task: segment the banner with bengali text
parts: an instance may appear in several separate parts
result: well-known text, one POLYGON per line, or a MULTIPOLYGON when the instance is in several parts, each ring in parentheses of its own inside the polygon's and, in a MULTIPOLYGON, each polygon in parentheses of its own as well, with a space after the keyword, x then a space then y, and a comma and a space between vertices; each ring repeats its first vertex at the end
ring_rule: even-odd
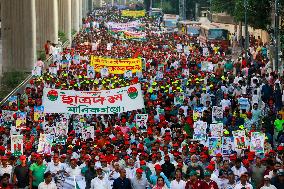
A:
POLYGON ((125 112, 144 108, 144 102, 140 84, 137 84, 126 87, 110 90, 94 91, 84 91, 64 90, 56 89, 44 88, 43 95, 43 104, 45 113, 58 113, 81 114, 112 114, 125 112))
POLYGON ((94 69, 96 72, 100 72, 102 68, 108 68, 109 73, 112 74, 123 74, 126 72, 124 71, 131 70, 133 74, 134 73, 142 71, 142 62, 141 58, 120 59, 105 58, 93 56, 91 56, 91 61, 90 65, 93 66, 94 66, 94 69))
POLYGON ((140 17, 144 17, 146 14, 145 10, 135 11, 127 10, 123 10, 122 12, 122 16, 127 17, 134 17, 135 18, 140 17))

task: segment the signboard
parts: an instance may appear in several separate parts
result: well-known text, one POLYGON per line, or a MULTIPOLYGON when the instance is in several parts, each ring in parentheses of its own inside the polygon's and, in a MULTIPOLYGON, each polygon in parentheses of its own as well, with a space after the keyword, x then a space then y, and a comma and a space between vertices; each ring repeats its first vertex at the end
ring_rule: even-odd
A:
POLYGON ((59 113, 82 114, 112 114, 125 112, 145 108, 140 84, 136 84, 127 87, 119 88, 111 90, 93 91, 84 91, 64 90, 44 88, 43 93, 43 104, 45 113, 59 113))

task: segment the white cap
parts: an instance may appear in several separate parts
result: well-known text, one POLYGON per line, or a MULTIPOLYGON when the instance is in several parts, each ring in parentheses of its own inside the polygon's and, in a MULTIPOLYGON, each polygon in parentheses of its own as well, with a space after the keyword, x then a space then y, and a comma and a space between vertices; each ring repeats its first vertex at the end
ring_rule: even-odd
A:
POLYGON ((271 179, 271 176, 270 175, 266 175, 265 174, 264 179, 271 179))

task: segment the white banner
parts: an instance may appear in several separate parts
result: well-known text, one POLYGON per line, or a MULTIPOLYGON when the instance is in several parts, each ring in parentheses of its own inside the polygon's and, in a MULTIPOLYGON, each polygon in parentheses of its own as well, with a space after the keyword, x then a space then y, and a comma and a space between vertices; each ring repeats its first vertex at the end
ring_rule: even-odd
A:
POLYGON ((144 108, 144 102, 140 84, 136 84, 127 87, 119 88, 111 90, 93 91, 84 91, 64 90, 44 88, 43 93, 43 104, 45 113, 59 113, 82 114, 112 114, 125 112, 144 108))
POLYGON ((122 23, 110 22, 106 23, 106 27, 108 27, 110 29, 126 29, 130 28, 139 27, 140 25, 140 21, 131 21, 133 22, 122 23))

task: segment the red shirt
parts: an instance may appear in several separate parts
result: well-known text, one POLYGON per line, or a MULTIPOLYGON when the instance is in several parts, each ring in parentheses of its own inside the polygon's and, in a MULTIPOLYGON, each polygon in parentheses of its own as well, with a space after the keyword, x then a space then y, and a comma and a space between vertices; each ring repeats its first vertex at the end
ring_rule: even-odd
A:
POLYGON ((194 182, 190 180, 186 183, 185 189, 208 189, 204 187, 205 185, 206 184, 202 181, 198 179, 196 180, 198 181, 194 182))
POLYGON ((209 183, 208 183, 204 181, 204 185, 206 189, 218 189, 218 186, 216 182, 212 180, 211 179, 209 183))

